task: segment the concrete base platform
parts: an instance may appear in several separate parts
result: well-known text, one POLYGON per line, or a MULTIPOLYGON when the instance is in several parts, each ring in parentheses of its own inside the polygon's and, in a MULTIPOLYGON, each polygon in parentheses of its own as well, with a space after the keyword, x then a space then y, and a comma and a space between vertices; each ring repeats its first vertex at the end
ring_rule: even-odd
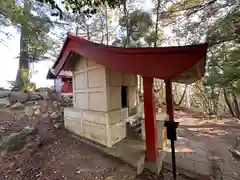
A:
POLYGON ((88 144, 106 153, 107 154, 117 158, 127 163, 133 167, 137 169, 137 174, 141 174, 144 169, 147 169, 152 172, 157 174, 161 171, 164 157, 165 151, 159 151, 159 155, 158 162, 156 163, 151 162, 147 162, 145 156, 145 141, 141 140, 124 139, 110 148, 108 148, 99 144, 97 144, 84 138, 74 135, 73 136, 81 141, 88 144))
MULTIPOLYGON (((209 160, 210 155, 207 148, 204 143, 198 142, 193 141, 185 138, 178 137, 178 139, 175 143, 175 148, 176 166, 177 172, 178 172, 194 179, 199 180, 208 180, 211 175, 211 164, 209 160)), ((164 164, 163 162, 165 168, 171 170, 172 168, 172 164, 171 149, 169 148, 166 152, 164 160, 164 164)))
MULTIPOLYGON (((90 141, 84 138, 79 137, 74 135, 74 137, 106 153, 107 154, 117 158, 127 163, 137 169, 137 174, 139 174, 145 169, 157 174, 161 171, 163 166, 167 169, 171 169, 172 165, 171 160, 171 150, 169 149, 165 151, 159 151, 159 158, 157 163, 147 162, 145 159, 145 141, 140 140, 124 139, 110 148, 108 148, 90 141)), ((210 176, 210 169, 211 167, 208 161, 208 151, 203 143, 197 143, 193 141, 183 138, 178 138, 178 141, 175 142, 176 156, 177 172, 197 180, 203 180, 203 179, 207 180, 210 176)))

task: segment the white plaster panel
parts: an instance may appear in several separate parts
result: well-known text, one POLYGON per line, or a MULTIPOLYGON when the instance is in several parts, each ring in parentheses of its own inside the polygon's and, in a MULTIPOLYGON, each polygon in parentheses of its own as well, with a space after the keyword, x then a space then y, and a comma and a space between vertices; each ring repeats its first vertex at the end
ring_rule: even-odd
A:
POLYGON ((111 125, 110 128, 110 133, 109 136, 108 134, 110 143, 109 146, 111 147, 113 145, 126 137, 126 124, 124 120, 122 121, 120 121, 111 125))
POLYGON ((72 92, 73 98, 73 107, 76 107, 76 103, 75 92, 76 91, 75 88, 75 75, 73 71, 72 81, 72 85, 73 93, 72 92))
POLYGON ((105 92, 106 90, 106 88, 104 87, 100 87, 96 88, 91 88, 83 89, 75 90, 76 93, 87 92, 105 92))
POLYGON ((123 76, 123 86, 128 86, 129 87, 133 86, 137 86, 137 75, 124 73, 123 76))
POLYGON ((72 108, 64 108, 64 124, 65 128, 74 133, 80 135, 82 134, 82 111, 78 109, 72 108))
POLYGON ((109 85, 112 86, 122 86, 123 84, 123 73, 121 72, 116 71, 109 69, 107 70, 107 74, 109 81, 109 85))
POLYGON ((87 111, 83 111, 83 121, 89 121, 94 122, 100 124, 106 124, 107 118, 106 113, 102 112, 87 111))
POLYGON ((107 93, 108 97, 107 95, 108 101, 107 101, 108 103, 108 110, 113 110, 120 109, 122 108, 121 99, 121 87, 108 87, 107 89, 107 93))
POLYGON ((128 108, 124 108, 122 109, 110 111, 108 111, 108 122, 110 125, 120 121, 125 120, 128 116, 128 108))
POLYGON ((88 94, 86 93, 75 93, 76 103, 76 107, 73 108, 75 108, 87 110, 89 109, 88 94))
POLYGON ((104 91, 102 92, 89 92, 89 104, 90 110, 99 111, 106 111, 107 109, 107 100, 105 92, 104 91))
POLYGON ((74 133, 81 136, 82 134, 82 124, 78 122, 71 120, 68 119, 70 118, 67 118, 64 120, 64 124, 65 128, 74 133))
POLYGON ((128 118, 129 117, 129 113, 128 108, 124 108, 122 109, 121 110, 121 115, 123 118, 124 119, 128 118))
POLYGON ((87 88, 86 76, 85 72, 80 73, 76 74, 74 79, 75 89, 82 89, 87 88))
POLYGON ((87 73, 88 75, 88 87, 91 88, 97 87, 101 87, 105 86, 106 82, 105 73, 105 68, 102 67, 100 68, 90 70, 89 69, 87 73))
POLYGON ((108 122, 110 125, 119 121, 123 120, 122 113, 121 114, 121 109, 117 110, 109 111, 108 114, 108 122))
POLYGON ((80 122, 82 118, 82 110, 73 108, 64 108, 64 118, 67 117, 72 118, 77 120, 78 118, 79 122, 80 122))
POLYGON ((137 104, 137 87, 128 87, 127 89, 128 93, 127 91, 128 97, 128 107, 131 108, 135 107, 137 104))
POLYGON ((87 63, 88 68, 90 66, 97 65, 96 61, 90 60, 88 58, 87 63))
POLYGON ((88 121, 83 121, 83 130, 82 132, 83 136, 96 142, 100 143, 104 145, 107 145, 107 138, 106 127, 105 125, 92 122, 88 121))
POLYGON ((86 58, 82 57, 76 62, 75 69, 73 70, 77 71, 85 69, 87 66, 86 62, 86 58))

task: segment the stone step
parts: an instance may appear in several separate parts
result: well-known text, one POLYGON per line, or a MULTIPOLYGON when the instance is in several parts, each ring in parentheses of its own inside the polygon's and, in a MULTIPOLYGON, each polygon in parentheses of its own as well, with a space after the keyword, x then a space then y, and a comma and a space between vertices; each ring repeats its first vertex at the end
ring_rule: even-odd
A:
POLYGON ((141 122, 139 121, 135 121, 132 125, 131 123, 131 127, 133 127, 133 128, 141 126, 141 122))
POLYGON ((138 136, 141 136, 141 132, 142 128, 141 130, 141 125, 137 127, 135 127, 134 131, 138 134, 140 135, 138 136))
POLYGON ((135 139, 140 139, 141 137, 141 121, 140 121, 137 119, 133 120, 131 122, 127 122, 126 124, 127 132, 127 137, 129 137, 135 139))

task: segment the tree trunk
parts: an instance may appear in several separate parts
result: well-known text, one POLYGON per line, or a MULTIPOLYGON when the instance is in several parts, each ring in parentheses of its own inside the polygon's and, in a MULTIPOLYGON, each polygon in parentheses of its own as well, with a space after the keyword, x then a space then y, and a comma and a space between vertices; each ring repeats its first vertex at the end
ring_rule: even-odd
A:
MULTIPOLYGON (((27 24, 22 24, 21 30, 20 45, 20 50, 19 65, 18 70, 15 81, 14 90, 22 90, 24 86, 24 84, 29 82, 29 72, 25 72, 28 71, 29 71, 28 51, 28 30, 27 24), (25 76, 27 75, 28 77, 25 76), (26 77, 23 77, 24 76, 26 77)), ((24 10, 25 12, 29 12, 30 10, 30 5, 28 0, 25 0, 24 3, 24 10)))
POLYGON ((142 78, 139 74, 137 77, 138 77, 138 84, 139 82, 138 91, 140 95, 142 92, 142 78))
POLYGON ((205 95, 203 91, 199 86, 200 85, 196 84, 196 88, 198 89, 201 96, 201 97, 203 104, 204 107, 203 108, 206 113, 206 110, 208 114, 212 114, 212 109, 211 104, 205 95))
POLYGON ((187 89, 187 85, 185 85, 185 88, 183 93, 178 103, 176 104, 180 106, 182 103, 184 99, 187 89))
POLYGON ((240 119, 240 111, 237 98, 235 94, 236 93, 232 93, 234 108, 234 109, 236 117, 240 119))
POLYGON ((90 34, 89 25, 87 25, 87 37, 89 41, 90 39, 90 34))
POLYGON ((157 0, 157 3, 156 12, 157 10, 156 14, 156 18, 155 31, 154 46, 155 47, 157 47, 157 40, 158 30, 159 16, 160 1, 161 0, 157 0))
POLYGON ((108 46, 109 42, 109 38, 108 25, 108 13, 107 6, 105 6, 105 11, 106 25, 105 23, 106 29, 106 41, 108 42, 106 42, 108 46))
POLYGON ((231 104, 228 98, 228 97, 227 93, 225 89, 223 89, 225 101, 228 107, 228 109, 230 113, 233 117, 235 117, 235 113, 234 112, 231 104))
POLYGON ((130 39, 129 24, 129 18, 128 20, 129 16, 128 18, 127 4, 127 0, 124 0, 123 5, 124 16, 126 27, 126 39, 124 43, 124 46, 126 49, 127 45, 131 44, 130 43, 130 39))
POLYGON ((79 31, 79 27, 77 23, 76 28, 75 34, 78 35, 79 31))

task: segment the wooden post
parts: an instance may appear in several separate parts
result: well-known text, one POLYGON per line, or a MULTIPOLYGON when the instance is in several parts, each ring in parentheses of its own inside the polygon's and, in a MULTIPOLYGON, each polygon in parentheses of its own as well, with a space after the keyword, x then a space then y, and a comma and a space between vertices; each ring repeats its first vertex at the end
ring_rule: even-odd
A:
POLYGON ((157 140, 157 136, 156 117, 155 102, 153 94, 153 78, 147 77, 143 77, 143 82, 144 98, 144 102, 145 126, 146 147, 146 152, 147 160, 150 161, 156 162, 157 160, 158 155, 157 140))
MULTIPOLYGON (((165 82, 166 84, 166 99, 167 113, 169 117, 169 121, 172 125, 174 122, 174 111, 173 102, 172 87, 172 83, 170 79, 165 82)), ((171 147, 172 163, 173 179, 176 180, 176 167, 175 152, 174 141, 175 140, 171 139, 171 147)))

